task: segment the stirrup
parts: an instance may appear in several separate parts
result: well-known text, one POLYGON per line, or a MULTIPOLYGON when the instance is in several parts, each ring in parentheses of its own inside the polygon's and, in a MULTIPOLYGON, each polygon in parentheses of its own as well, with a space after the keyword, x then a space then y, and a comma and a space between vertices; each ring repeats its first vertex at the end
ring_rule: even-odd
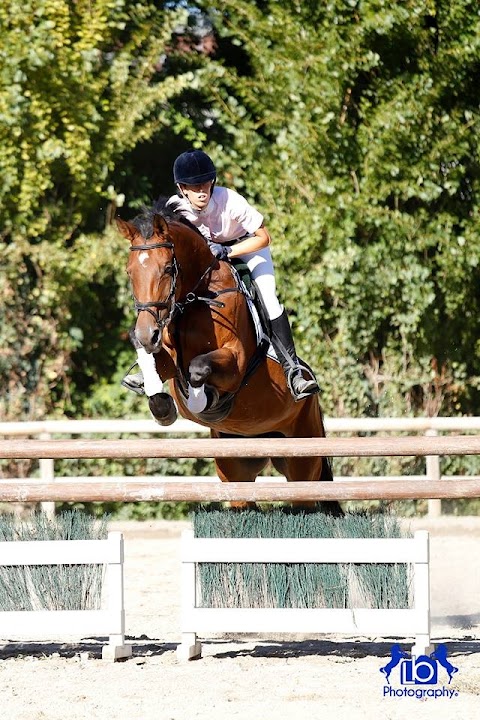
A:
POLYGON ((138 364, 137 363, 132 364, 127 373, 122 380, 121 385, 127 389, 136 393, 141 396, 145 394, 144 385, 144 381, 142 372, 140 371, 134 374, 130 374, 130 371, 138 364))
POLYGON ((320 392, 320 389, 313 373, 309 368, 302 365, 298 364, 290 368, 287 375, 287 384, 292 395, 295 401, 296 402, 312 396, 320 392), (305 389, 299 393, 294 386, 294 380, 300 375, 306 384, 305 389), (309 377, 305 378, 303 373, 306 373, 309 377))

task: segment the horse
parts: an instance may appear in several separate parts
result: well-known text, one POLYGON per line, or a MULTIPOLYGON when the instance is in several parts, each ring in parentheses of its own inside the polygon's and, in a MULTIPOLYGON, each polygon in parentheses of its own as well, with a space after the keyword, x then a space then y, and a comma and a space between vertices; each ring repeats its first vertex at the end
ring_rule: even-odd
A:
MULTIPOLYGON (((162 381, 169 381, 170 394, 161 393, 153 398, 159 402, 151 410, 158 422, 170 425, 176 418, 175 403, 183 417, 210 428, 211 437, 220 439, 226 437, 325 437, 323 417, 317 395, 295 402, 288 388, 283 369, 277 360, 266 354, 266 349, 260 350, 248 302, 229 261, 218 261, 212 254, 203 235, 163 197, 150 208, 146 208, 130 222, 117 218, 118 231, 129 241, 129 257, 127 266, 137 317, 131 336, 134 346, 155 354, 156 366, 162 381)), ((333 481, 329 459, 321 457, 214 458, 218 477, 225 482, 253 481, 270 462, 289 481, 333 481)), ((321 509, 333 514, 343 514, 337 501, 321 503, 321 509)))

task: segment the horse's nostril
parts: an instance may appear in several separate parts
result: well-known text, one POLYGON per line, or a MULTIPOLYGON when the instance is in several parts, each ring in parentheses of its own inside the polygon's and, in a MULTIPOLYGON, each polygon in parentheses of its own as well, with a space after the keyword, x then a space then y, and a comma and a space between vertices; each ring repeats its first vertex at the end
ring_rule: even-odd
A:
POLYGON ((149 352, 155 351, 157 344, 160 340, 160 336, 158 328, 153 328, 150 326, 144 326, 137 323, 135 330, 135 334, 137 342, 149 352))

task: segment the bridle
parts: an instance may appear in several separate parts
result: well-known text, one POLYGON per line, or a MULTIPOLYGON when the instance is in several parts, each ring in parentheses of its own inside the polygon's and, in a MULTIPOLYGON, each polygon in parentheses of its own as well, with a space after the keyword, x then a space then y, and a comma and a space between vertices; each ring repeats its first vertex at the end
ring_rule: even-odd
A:
POLYGON ((161 330, 170 322, 176 309, 175 296, 178 273, 178 264, 175 256, 173 243, 169 242, 161 242, 157 243, 130 246, 130 251, 145 251, 160 248, 172 249, 172 268, 170 289, 165 301, 152 301, 144 303, 140 303, 135 296, 133 296, 135 309, 138 314, 144 310, 152 315, 158 328, 161 330), (163 321, 160 317, 160 310, 169 310, 168 316, 163 321), (155 308, 158 312, 153 312, 155 308))
POLYGON ((226 293, 239 291, 237 287, 223 289, 218 291, 212 292, 210 297, 199 296, 196 291, 217 261, 215 257, 200 277, 192 291, 188 292, 183 301, 175 301, 177 277, 178 278, 179 269, 174 249, 174 244, 170 242, 161 242, 152 244, 130 245, 130 251, 135 251, 150 250, 158 248, 166 248, 172 250, 172 278, 169 292, 165 301, 152 301, 141 304, 133 294, 134 304, 137 315, 143 311, 149 312, 154 319, 157 326, 161 332, 171 321, 174 316, 177 312, 183 313, 186 307, 192 303, 198 301, 203 302, 212 307, 221 308, 225 307, 224 303, 215 299, 219 296, 226 293), (160 319, 160 310, 169 310, 168 316, 164 319, 160 319), (154 308, 158 311, 154 313, 154 308))

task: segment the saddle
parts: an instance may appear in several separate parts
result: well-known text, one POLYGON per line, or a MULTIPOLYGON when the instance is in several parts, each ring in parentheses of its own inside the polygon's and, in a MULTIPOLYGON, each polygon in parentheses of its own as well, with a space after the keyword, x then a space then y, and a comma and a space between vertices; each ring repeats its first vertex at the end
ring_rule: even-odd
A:
POLYGON ((260 345, 267 340, 274 353, 271 343, 271 328, 266 309, 263 304, 261 296, 252 278, 249 270, 247 264, 240 259, 235 258, 229 261, 238 286, 240 290, 245 296, 255 328, 257 337, 257 345, 260 345))

